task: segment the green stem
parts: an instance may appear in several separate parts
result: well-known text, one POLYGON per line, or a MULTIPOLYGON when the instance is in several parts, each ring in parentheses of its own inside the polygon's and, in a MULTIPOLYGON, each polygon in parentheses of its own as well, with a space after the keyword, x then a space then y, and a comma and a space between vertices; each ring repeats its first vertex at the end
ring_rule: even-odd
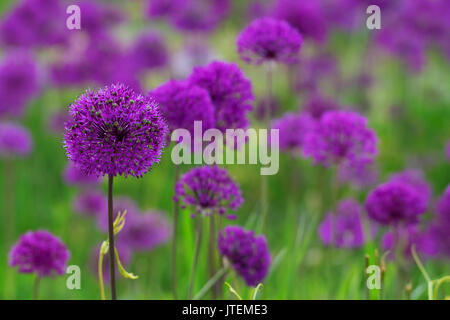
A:
POLYGON ((108 222, 109 242, 110 264, 110 272, 111 294, 111 300, 117 300, 116 288, 115 269, 115 259, 114 254, 115 250, 114 235, 114 228, 113 205, 113 176, 109 174, 108 181, 108 222))
POLYGON ((226 275, 229 270, 230 269, 224 266, 215 273, 214 275, 194 297, 193 300, 199 300, 208 293, 209 290, 217 284, 220 283, 220 279, 221 279, 226 275))
POLYGON ((103 247, 101 246, 99 254, 98 267, 98 276, 99 286, 100 290, 101 300, 106 300, 104 287, 103 276, 103 247))
POLYGON ((34 281, 33 292, 33 300, 39 300, 38 296, 40 283, 40 278, 37 274, 34 281))
POLYGON ((189 289, 188 298, 192 299, 194 283, 195 283, 196 269, 197 271, 198 261, 202 239, 203 227, 202 222, 204 217, 200 217, 200 219, 198 225, 196 240, 194 257, 193 264, 191 272, 189 289))
MULTIPOLYGON (((215 216, 213 213, 209 218, 210 223, 209 236, 208 257, 208 263, 209 267, 210 277, 214 276, 216 272, 216 258, 215 251, 216 245, 215 224, 215 216)), ((214 288, 212 292, 212 298, 215 300, 217 297, 217 289, 215 285, 214 288)))
MULTIPOLYGON (((173 296, 176 301, 177 298, 177 293, 176 270, 176 264, 177 242, 178 229, 179 209, 179 202, 175 200, 174 205, 173 230, 172 231, 172 284, 173 296)), ((175 184, 176 184, 179 178, 180 174, 180 167, 179 165, 175 165, 175 184)))

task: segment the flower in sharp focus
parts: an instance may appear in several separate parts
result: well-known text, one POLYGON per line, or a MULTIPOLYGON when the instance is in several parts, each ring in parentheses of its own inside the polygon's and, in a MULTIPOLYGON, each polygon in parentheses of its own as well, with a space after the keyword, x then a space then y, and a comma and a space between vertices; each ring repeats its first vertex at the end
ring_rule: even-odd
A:
POLYGON ((215 109, 216 127, 224 133, 226 129, 239 128, 246 128, 248 125, 247 113, 252 109, 251 102, 254 99, 251 82, 245 76, 236 64, 217 61, 215 61, 206 66, 194 68, 192 73, 188 80, 192 84, 202 87, 208 91, 215 109))
POLYGON ((310 132, 305 139, 304 150, 305 154, 314 158, 315 162, 327 166, 331 164, 341 164, 347 162, 351 164, 360 161, 366 161, 374 158, 377 153, 377 139, 374 131, 368 128, 367 123, 367 119, 355 112, 345 111, 328 111, 319 120, 315 129, 310 132))
POLYGON ((24 157, 28 156, 31 152, 33 147, 33 143, 32 138, 28 130, 20 125, 14 123, 6 122, 0 122, 0 157, 3 158, 20 157, 24 157))
POLYGON ((218 239, 218 245, 221 255, 227 258, 239 275, 242 276, 248 286, 255 286, 262 282, 266 276, 271 262, 271 256, 266 239, 263 235, 255 236, 253 231, 247 231, 239 226, 229 226, 219 232, 218 239))
POLYGON ((100 182, 100 178, 94 175, 87 175, 84 173, 79 169, 71 162, 69 162, 66 166, 63 175, 64 180, 68 185, 85 186, 85 187, 98 185, 100 182))
POLYGON ((340 201, 336 214, 329 213, 319 227, 319 235, 322 241, 326 245, 335 245, 336 247, 347 248, 354 248, 362 246, 364 243, 364 233, 362 219, 362 207, 358 202, 352 199, 347 199, 340 201))
POLYGON ((115 176, 120 175, 140 177, 151 169, 154 164, 159 162, 162 153, 163 141, 167 131, 167 127, 159 111, 157 104, 151 99, 136 93, 131 89, 123 85, 119 84, 110 86, 94 91, 88 91, 80 96, 70 107, 71 120, 66 125, 66 131, 64 136, 65 146, 68 156, 80 169, 84 174, 100 176, 107 175, 115 176))
POLYGON ((119 241, 124 243, 132 249, 139 251, 146 251, 151 250, 167 241, 170 237, 171 229, 167 220, 163 213, 152 211, 147 211, 142 214, 132 213, 126 215, 124 228, 118 237, 119 241))
POLYGON ((418 216, 425 213, 427 206, 426 199, 418 192, 416 188, 407 183, 400 181, 390 181, 376 187, 368 196, 365 204, 369 217, 380 224, 389 225, 410 224, 418 221, 418 216))
MULTIPOLYGON (((237 210, 243 202, 243 198, 239 187, 232 179, 226 170, 215 166, 204 166, 192 169, 183 175, 176 184, 174 201, 183 201, 185 205, 189 205, 194 207, 195 213, 208 215, 209 214, 217 213, 222 215, 226 212, 228 208, 232 210, 237 210)), ((232 215, 227 217, 231 219, 232 215)))
POLYGON ((107 199, 105 195, 100 191, 92 190, 88 190, 76 196, 73 203, 74 211, 82 215, 93 217, 97 217, 101 215, 107 215, 107 199))
POLYGON ((39 92, 39 73, 37 64, 29 54, 22 52, 12 52, 2 62, 0 66, 0 115, 17 116, 21 116, 30 100, 39 92))
POLYGON ((214 107, 211 101, 208 91, 200 87, 182 80, 171 80, 156 88, 149 93, 159 104, 161 112, 166 120, 171 132, 176 129, 183 128, 187 130, 194 136, 194 121, 201 121, 203 131, 214 127, 215 122, 214 115, 214 107))
POLYGON ((254 21, 239 34, 237 41, 238 52, 241 58, 248 63, 258 65, 262 63, 271 61, 289 64, 298 62, 298 55, 302 42, 302 38, 300 34, 285 21, 272 18, 266 17, 254 21))
POLYGON ((36 273, 39 277, 46 276, 51 276, 55 274, 64 275, 66 271, 66 267, 70 254, 63 242, 49 232, 44 230, 39 230, 34 232, 30 231, 21 236, 18 242, 11 249, 9 256, 9 265, 12 267, 18 267, 19 272, 24 273, 36 273))

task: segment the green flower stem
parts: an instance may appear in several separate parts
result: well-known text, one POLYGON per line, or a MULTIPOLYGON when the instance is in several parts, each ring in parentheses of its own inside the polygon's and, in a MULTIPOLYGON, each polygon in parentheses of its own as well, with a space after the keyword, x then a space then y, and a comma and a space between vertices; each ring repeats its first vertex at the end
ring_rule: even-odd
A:
POLYGON ((109 174, 108 181, 108 224, 109 240, 110 264, 110 272, 111 294, 111 300, 117 300, 116 288, 115 269, 115 260, 114 255, 115 251, 114 234, 114 228, 113 205, 113 176, 109 174))
POLYGON ((213 287, 220 283, 220 280, 228 273, 229 269, 226 265, 216 272, 214 276, 208 280, 208 281, 200 291, 194 296, 193 300, 199 300, 203 298, 213 287))
POLYGON ((199 221, 198 223, 196 240, 194 257, 193 262, 193 264, 190 277, 190 281, 188 297, 190 299, 192 299, 193 293, 193 288, 194 286, 197 267, 201 244, 203 231, 203 226, 202 224, 203 220, 203 216, 201 216, 199 221))

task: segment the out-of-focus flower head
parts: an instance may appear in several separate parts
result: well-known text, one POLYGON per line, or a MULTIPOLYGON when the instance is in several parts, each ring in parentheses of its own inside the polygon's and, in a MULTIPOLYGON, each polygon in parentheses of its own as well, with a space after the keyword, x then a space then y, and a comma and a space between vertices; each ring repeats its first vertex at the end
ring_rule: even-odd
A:
POLYGON ((401 172, 391 175, 390 181, 398 181, 406 183, 410 185, 417 190, 420 195, 424 197, 424 200, 427 204, 431 198, 432 194, 432 190, 430 185, 425 179, 422 171, 415 169, 408 169, 401 172))
POLYGON ((98 185, 101 180, 98 176, 92 175, 87 175, 71 162, 69 162, 66 166, 63 175, 64 180, 68 185, 83 186, 87 187, 91 186, 95 186, 98 185))
POLYGON ((4 45, 30 48, 35 47, 44 47, 53 45, 62 44, 67 40, 68 34, 66 27, 66 16, 64 7, 62 1, 58 0, 21 0, 4 15, 0 24, 0 40, 4 45))
POLYGON ((336 87, 338 86, 340 76, 336 59, 334 56, 325 54, 320 54, 307 57, 301 57, 299 66, 299 71, 296 76, 296 80, 294 85, 294 89, 299 92, 309 92, 315 94, 319 94, 319 92, 323 83, 330 84, 331 86, 336 87))
POLYGON ((107 199, 105 195, 101 191, 93 190, 89 190, 81 193, 82 194, 77 195, 73 202, 73 206, 76 213, 86 216, 95 218, 101 215, 107 215, 107 199))
POLYGON ((164 243, 169 239, 171 231, 170 225, 163 213, 152 211, 148 211, 141 214, 132 213, 125 215, 125 224, 123 230, 118 236, 118 241, 124 243, 132 249, 140 251, 146 251, 151 250, 164 243))
MULTIPOLYGON (((193 213, 208 215, 216 213, 222 215, 226 213, 227 209, 236 210, 240 207, 244 200, 242 196, 240 188, 230 176, 227 170, 214 166, 204 166, 192 169, 183 175, 176 184, 174 202, 183 201, 183 208, 187 205, 193 207, 195 211, 193 213)), ((227 216, 227 218, 234 218, 234 216, 227 216)))
POLYGON ((406 225, 418 222, 418 217, 426 211, 427 205, 425 197, 418 192, 417 188, 408 183, 401 181, 388 181, 388 182, 381 184, 371 191, 366 200, 366 209, 370 218, 381 224, 397 226, 400 225, 406 225))
POLYGON ((73 161, 81 171, 88 175, 101 176, 106 175, 115 176, 120 175, 140 177, 151 169, 160 159, 164 145, 164 138, 167 133, 167 127, 160 113, 157 103, 150 98, 136 93, 131 89, 121 84, 105 87, 96 91, 88 91, 80 96, 70 107, 71 120, 66 124, 66 131, 64 136, 65 146, 69 159, 73 161))
POLYGON ((450 184, 446 189, 443 194, 439 199, 437 203, 436 210, 437 215, 432 221, 427 232, 429 236, 433 236, 437 243, 439 252, 439 255, 443 256, 450 257, 450 232, 449 234, 450 226, 450 184))
POLYGON ((296 28, 303 37, 307 39, 311 39, 316 42, 323 43, 327 38, 327 26, 325 14, 319 1, 295 0, 278 0, 275 10, 274 16, 280 19, 286 20, 292 27, 296 28))
POLYGON ((116 7, 112 4, 103 4, 102 2, 87 0, 83 0, 76 3, 80 8, 81 16, 81 29, 79 30, 85 31, 91 34, 95 34, 102 33, 106 30, 124 21, 126 17, 123 12, 120 8, 116 7))
POLYGON ((19 272, 24 273, 35 273, 38 277, 48 276, 52 276, 56 274, 64 275, 66 271, 66 267, 70 254, 63 242, 49 232, 44 230, 39 230, 34 232, 30 231, 21 236, 19 240, 11 249, 9 256, 9 265, 12 267, 18 267, 19 272))
POLYGON ((28 156, 31 152, 33 147, 33 143, 31 135, 27 129, 18 124, 13 123, 9 122, 0 122, 0 158, 24 157, 28 156))
POLYGON ((303 40, 298 31, 289 25, 286 21, 265 17, 254 21, 241 32, 237 39, 237 46, 241 59, 248 63, 257 65, 268 62, 277 62, 290 64, 298 62, 298 54, 303 40))
POLYGON ((176 1, 172 0, 148 0, 147 12, 147 16, 150 18, 158 18, 165 17, 169 15, 173 12, 176 5, 176 1))
POLYGON ((228 226, 218 234, 218 245, 221 255, 227 258, 236 271, 245 281, 248 286, 255 286, 262 282, 266 276, 271 262, 271 256, 266 239, 263 235, 255 236, 253 231, 247 231, 243 228, 239 226, 228 226))
POLYGON ((318 94, 314 94, 310 96, 309 96, 304 105, 304 111, 308 113, 315 119, 320 119, 324 113, 328 111, 340 109, 339 105, 333 101, 329 99, 323 97, 322 95, 318 94))
POLYGON ((377 182, 379 177, 379 173, 375 165, 375 162, 371 159, 366 159, 368 160, 363 160, 352 163, 344 163, 339 166, 338 171, 338 181, 343 184, 344 183, 351 183, 354 187, 359 188, 365 188, 373 186, 377 182))
POLYGON ((362 246, 364 243, 364 233, 362 221, 362 207, 356 200, 348 198, 341 201, 338 205, 337 211, 335 214, 329 213, 319 227, 319 235, 322 242, 326 245, 331 245, 342 248, 354 248, 362 246))
POLYGON ((304 150, 305 154, 314 158, 315 162, 327 166, 332 164, 355 163, 361 161, 366 161, 374 158, 377 153, 377 139, 374 131, 368 128, 367 123, 367 119, 355 112, 345 111, 329 111, 322 116, 313 130, 305 137, 304 150))
POLYGON ((278 119, 273 120, 272 125, 272 129, 279 129, 279 146, 282 151, 290 152, 295 155, 299 155, 304 145, 306 136, 308 135, 310 131, 314 129, 316 125, 316 121, 308 114, 304 113, 296 113, 288 112, 278 119))
POLYGON ((132 46, 128 54, 127 59, 129 59, 133 69, 134 70, 139 73, 147 70, 151 70, 163 67, 167 65, 169 60, 169 52, 163 37, 158 33, 153 31, 151 32, 147 32, 140 35, 132 46))
POLYGON ((280 103, 280 102, 277 98, 272 96, 270 99, 268 97, 264 97, 260 99, 257 103, 257 107, 255 108, 255 112, 256 118, 262 121, 265 119, 266 112, 269 112, 269 117, 271 118, 275 116, 281 108, 280 103))
POLYGON ((202 121, 202 129, 206 130, 214 127, 215 123, 214 107, 211 101, 208 91, 198 86, 183 80, 171 80, 156 88, 149 93, 159 104, 161 112, 168 124, 170 132, 179 128, 183 128, 189 131, 192 138, 194 135, 194 121, 202 121))
POLYGON ((235 64, 217 61, 215 61, 206 66, 194 68, 193 72, 188 80, 192 84, 202 87, 208 91, 215 109, 216 127, 224 133, 226 129, 239 128, 246 128, 248 125, 247 112, 252 109, 251 102, 254 99, 251 82, 245 76, 241 69, 235 64))
POLYGON ((35 61, 31 55, 23 51, 15 51, 9 53, 1 63, 0 68, 0 116, 21 116, 29 102, 38 92, 40 87, 39 80, 39 69, 35 61))

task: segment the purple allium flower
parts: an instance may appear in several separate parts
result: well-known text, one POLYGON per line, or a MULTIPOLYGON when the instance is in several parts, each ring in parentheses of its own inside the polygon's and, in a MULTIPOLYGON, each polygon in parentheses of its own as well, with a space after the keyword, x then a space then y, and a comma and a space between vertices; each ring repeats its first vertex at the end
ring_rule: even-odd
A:
POLYGON ((230 4, 230 0, 175 0, 171 14, 171 20, 174 27, 181 31, 196 32, 209 32, 216 28, 224 19, 228 15, 230 4))
POLYGON ((125 221, 125 225, 121 233, 118 235, 119 241, 124 243, 132 249, 140 251, 146 251, 151 250, 167 241, 170 237, 171 229, 166 217, 161 213, 152 211, 148 211, 141 214, 131 213, 126 215, 125 221))
POLYGON ((362 221, 362 207, 358 202, 352 199, 344 199, 338 205, 337 211, 335 214, 329 213, 319 227, 319 234, 322 242, 326 245, 335 245, 336 247, 347 248, 354 248, 362 246, 364 243, 364 233, 362 221))
POLYGON ((157 18, 167 16, 171 14, 175 8, 176 2, 172 0, 148 0, 147 12, 147 16, 150 18, 157 18))
POLYGON ((359 161, 352 163, 344 163, 339 166, 338 171, 338 179, 340 183, 352 183, 354 187, 361 188, 366 188, 374 185, 378 181, 379 173, 374 162, 371 158, 370 160, 365 160, 359 161))
POLYGON ((80 7, 81 17, 81 30, 93 34, 101 33, 105 31, 109 28, 124 21, 125 17, 122 10, 110 3, 107 5, 97 1, 83 0, 76 3, 80 7))
POLYGON ((320 119, 324 113, 325 113, 329 111, 340 109, 339 105, 333 101, 325 98, 322 96, 318 94, 313 94, 312 96, 308 97, 308 98, 305 102, 304 108, 305 112, 309 113, 314 119, 320 119))
POLYGON ((296 113, 288 112, 278 119, 275 119, 272 123, 272 129, 279 129, 279 146, 281 150, 293 153, 294 154, 300 154, 300 150, 304 147, 305 139, 309 132, 314 129, 316 125, 316 121, 309 115, 304 113, 296 113))
POLYGON ((28 130, 20 125, 14 123, 6 122, 0 122, 0 157, 4 158, 17 157, 15 156, 22 157, 28 156, 31 152, 33 147, 33 143, 32 138, 28 130))
POLYGON ((241 32, 237 39, 237 46, 241 59, 248 63, 257 65, 271 61, 289 64, 298 62, 298 54, 303 40, 300 34, 285 21, 267 17, 255 20, 241 32))
POLYGON ((390 177, 390 181, 398 181, 406 183, 412 186, 420 195, 424 197, 424 200, 427 204, 432 195, 431 187, 424 177, 423 174, 420 170, 413 169, 409 169, 398 173, 394 174, 390 177))
POLYGON ((167 127, 159 111, 157 104, 151 99, 138 94, 124 85, 118 84, 103 88, 97 91, 88 91, 80 96, 70 108, 72 119, 66 124, 65 145, 69 159, 73 161, 85 174, 98 176, 109 175, 113 176, 120 175, 140 177, 151 169, 154 164, 159 162, 162 152, 164 138, 167 131, 167 127))
POLYGON ((380 224, 389 225, 408 224, 417 222, 419 215, 425 213, 427 205, 426 200, 417 190, 416 188, 407 183, 400 181, 390 181, 380 185, 370 192, 366 200, 366 209, 370 218, 380 223, 380 224))
POLYGON ((128 54, 128 58, 131 62, 133 70, 140 72, 160 68, 167 65, 169 60, 169 52, 165 42, 161 35, 156 32, 148 32, 140 35, 132 46, 128 54))
POLYGON ((403 228, 399 228, 397 232, 389 231, 384 234, 381 240, 382 245, 382 249, 391 251, 392 253, 396 252, 396 248, 399 242, 398 236, 400 239, 400 243, 405 243, 404 255, 407 257, 411 257, 411 249, 414 244, 417 251, 429 256, 433 256, 437 254, 439 249, 438 244, 435 237, 431 234, 420 230, 417 225, 410 225, 403 228))
POLYGON ((327 37, 327 26, 323 10, 319 1, 280 0, 279 0, 275 9, 275 17, 285 20, 293 27, 297 29, 302 36, 308 39, 311 39, 317 42, 321 43, 325 41, 327 37))
MULTIPOLYGON (((127 219, 128 215, 136 215, 140 214, 140 210, 135 202, 131 198, 124 196, 115 197, 113 204, 114 208, 113 209, 113 218, 115 219, 120 211, 122 214, 126 209, 127 213, 125 219, 127 219)), ((97 224, 99 229, 104 232, 108 231, 108 214, 102 214, 97 216, 97 224)))
POLYGON ((218 239, 218 246, 221 254, 228 259, 233 267, 245 281, 248 286, 256 286, 266 277, 271 261, 271 257, 266 239, 263 235, 255 236, 253 231, 247 231, 243 228, 239 226, 229 226, 219 232, 218 239))
POLYGON ((246 19, 250 21, 269 15, 269 13, 273 6, 273 0, 251 0, 247 5, 245 12, 246 14, 246 19))
POLYGON ((79 214, 91 217, 97 217, 100 215, 107 215, 107 199, 105 195, 101 192, 96 190, 88 190, 78 195, 74 200, 73 205, 75 212, 79 213, 79 214))
POLYGON ((46 276, 51 276, 55 274, 63 275, 65 274, 67 262, 70 256, 69 251, 61 240, 53 235, 49 232, 44 230, 39 230, 34 232, 30 231, 21 236, 19 240, 11 249, 9 256, 9 265, 12 267, 18 267, 19 272, 24 273, 36 273, 39 277, 46 276))
POLYGON ((98 185, 101 179, 97 176, 93 175, 87 175, 84 173, 71 162, 69 162, 66 166, 66 167, 63 174, 64 181, 69 185, 84 186, 93 186, 98 185))
POLYGON ((319 54, 317 55, 313 55, 309 57, 302 57, 300 61, 298 74, 296 74, 297 78, 295 84, 295 89, 299 92, 310 92, 317 95, 324 81, 330 82, 330 85, 334 87, 338 87, 340 75, 337 62, 335 57, 329 54, 319 54))
POLYGON ((159 104, 161 112, 168 124, 170 132, 179 128, 183 128, 189 131, 192 137, 194 136, 194 121, 202 121, 202 129, 206 130, 214 127, 215 122, 214 107, 211 101, 208 91, 202 88, 182 80, 171 80, 153 90, 149 93, 159 104))
POLYGON ((216 61, 204 67, 198 67, 194 68, 193 72, 189 78, 190 83, 201 87, 205 89, 209 92, 212 102, 215 108, 216 127, 224 133, 226 129, 239 128, 246 128, 248 125, 247 112, 252 109, 250 102, 254 99, 251 82, 246 77, 236 64, 216 61))
POLYGON ((39 74, 37 65, 34 59, 28 54, 24 52, 12 52, 3 60, 0 66, 0 116, 6 115, 19 116, 23 114, 24 110, 31 98, 37 94, 39 90, 39 74))
POLYGON ((3 44, 11 46, 30 47, 41 47, 63 43, 66 39, 68 35, 65 22, 67 17, 65 13, 65 8, 60 0, 22 0, 7 13, 2 19, 0 26, 0 40, 3 44))
POLYGON ((185 205, 190 205, 194 207, 195 213, 204 214, 214 214, 212 213, 224 214, 228 208, 232 210, 236 210, 240 207, 244 200, 239 187, 233 180, 225 169, 220 168, 217 166, 204 166, 192 169, 183 175, 176 184, 174 201, 183 201, 185 205))
POLYGON ((355 112, 345 111, 329 111, 322 116, 314 130, 311 131, 305 139, 304 148, 305 154, 313 157, 316 163, 320 163, 325 166, 332 164, 353 163, 360 161, 366 161, 373 158, 377 152, 377 141, 375 133, 367 127, 367 119, 355 112))

